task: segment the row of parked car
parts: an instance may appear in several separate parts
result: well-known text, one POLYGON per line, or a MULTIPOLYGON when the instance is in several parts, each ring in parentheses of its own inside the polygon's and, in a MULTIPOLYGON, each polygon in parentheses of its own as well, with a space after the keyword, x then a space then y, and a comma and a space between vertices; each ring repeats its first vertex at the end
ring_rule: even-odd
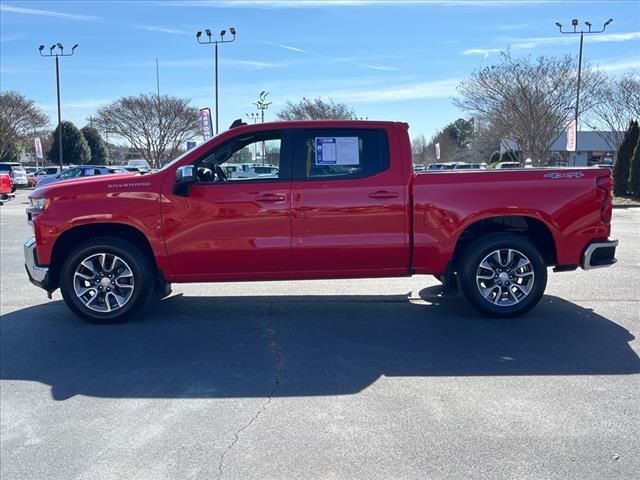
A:
POLYGON ((17 162, 0 162, 0 173, 8 176, 14 193, 16 188, 21 188, 42 186, 50 183, 62 180, 91 176, 118 173, 145 173, 149 171, 148 165, 145 160, 145 165, 110 166, 100 165, 92 165, 70 166, 61 169, 59 166, 38 167, 24 166, 17 162))
MULTIPOLYGON (((416 172, 425 171, 461 170, 484 170, 490 168, 486 163, 450 162, 445 162, 443 163, 433 163, 426 166, 418 164, 414 164, 414 168, 416 172)), ((497 163, 494 168, 497 169, 512 169, 523 168, 519 162, 512 162, 506 161, 497 163)), ((530 162, 525 164, 525 168, 531 168, 532 164, 530 162)))
POLYGON ((443 163, 433 163, 426 166, 418 164, 414 164, 414 169, 416 172, 425 171, 456 170, 483 169, 487 169, 488 167, 486 163, 478 163, 456 162, 445 162, 443 163))

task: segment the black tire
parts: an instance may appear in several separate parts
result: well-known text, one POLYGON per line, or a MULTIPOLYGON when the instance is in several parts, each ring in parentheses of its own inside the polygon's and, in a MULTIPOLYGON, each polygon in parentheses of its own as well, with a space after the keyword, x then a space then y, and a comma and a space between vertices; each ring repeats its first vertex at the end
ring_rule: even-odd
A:
POLYGON ((535 246, 525 237, 512 234, 501 233, 485 236, 475 241, 466 249, 458 270, 459 282, 463 295, 469 303, 481 312, 492 317, 507 318, 518 316, 528 312, 538 303, 545 291, 547 280, 547 269, 543 258, 535 246), (509 262, 509 254, 513 260, 509 262))
POLYGON ((156 268, 148 255, 131 242, 115 237, 98 237, 82 243, 67 256, 60 271, 60 286, 63 298, 70 310, 81 318, 93 323, 117 323, 125 321, 147 303, 154 290, 156 279, 156 268), (103 270, 104 273, 98 273, 88 282, 89 289, 95 291, 96 301, 91 302, 91 291, 82 297, 76 292, 84 287, 77 284, 83 281, 83 275, 94 270, 83 270, 82 262, 91 259, 88 263, 97 271, 101 270, 99 263, 96 259, 102 254, 106 255, 107 260, 117 258, 121 262, 111 261, 111 270, 103 270), (97 292, 97 288, 103 289, 102 284, 94 285, 94 278, 96 283, 110 271, 118 273, 122 268, 123 281, 130 282, 131 286, 117 284, 118 278, 113 279, 114 283, 105 288, 113 289, 113 293, 97 292), (81 298, 89 299, 87 304, 91 303, 93 307, 88 307, 81 298), (120 300, 126 297, 126 301, 119 306, 120 300), (116 294, 122 292, 122 298, 116 294), (92 308, 100 308, 98 312, 92 308), (106 295, 106 299, 100 295, 106 295))

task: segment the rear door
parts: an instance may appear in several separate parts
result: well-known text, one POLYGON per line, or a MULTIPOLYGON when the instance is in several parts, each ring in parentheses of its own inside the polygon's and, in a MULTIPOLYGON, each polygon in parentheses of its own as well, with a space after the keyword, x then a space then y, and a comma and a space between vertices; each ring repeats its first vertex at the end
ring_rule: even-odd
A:
POLYGON ((406 212, 405 184, 399 159, 391 158, 388 133, 385 129, 322 129, 296 129, 293 164, 294 172, 292 187, 292 248, 294 269, 301 271, 317 272, 315 276, 349 276, 406 274, 409 263, 409 245, 405 222, 406 212))

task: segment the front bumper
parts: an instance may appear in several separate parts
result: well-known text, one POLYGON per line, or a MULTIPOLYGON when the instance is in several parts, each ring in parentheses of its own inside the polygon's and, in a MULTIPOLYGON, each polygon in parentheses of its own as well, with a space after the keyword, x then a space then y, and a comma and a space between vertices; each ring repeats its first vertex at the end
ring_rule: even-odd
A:
POLYGON ((589 244, 584 253, 582 258, 581 267, 586 270, 610 266, 616 263, 615 252, 616 248, 618 245, 618 240, 608 240, 606 241, 600 241, 589 244))
POLYGON ((35 285, 48 291, 50 291, 50 287, 49 268, 47 267, 39 266, 37 262, 36 245, 36 241, 35 237, 30 237, 24 245, 25 266, 30 282, 35 285))

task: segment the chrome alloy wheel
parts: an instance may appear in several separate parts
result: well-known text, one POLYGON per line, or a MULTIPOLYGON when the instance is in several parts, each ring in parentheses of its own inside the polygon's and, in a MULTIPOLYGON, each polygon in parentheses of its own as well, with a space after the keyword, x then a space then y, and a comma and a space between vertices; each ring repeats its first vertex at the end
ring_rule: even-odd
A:
POLYGON ((528 296, 532 289, 535 281, 534 269, 530 259, 518 250, 503 248, 491 252, 480 262, 476 274, 476 284, 479 291, 486 300, 498 306, 512 306, 521 302, 528 296))
POLYGON ((91 255, 80 262, 74 272, 73 281, 74 290, 77 297, 87 308, 97 312, 112 312, 120 309, 130 300, 134 291, 134 277, 131 267, 121 258, 111 253, 100 253, 91 255))

